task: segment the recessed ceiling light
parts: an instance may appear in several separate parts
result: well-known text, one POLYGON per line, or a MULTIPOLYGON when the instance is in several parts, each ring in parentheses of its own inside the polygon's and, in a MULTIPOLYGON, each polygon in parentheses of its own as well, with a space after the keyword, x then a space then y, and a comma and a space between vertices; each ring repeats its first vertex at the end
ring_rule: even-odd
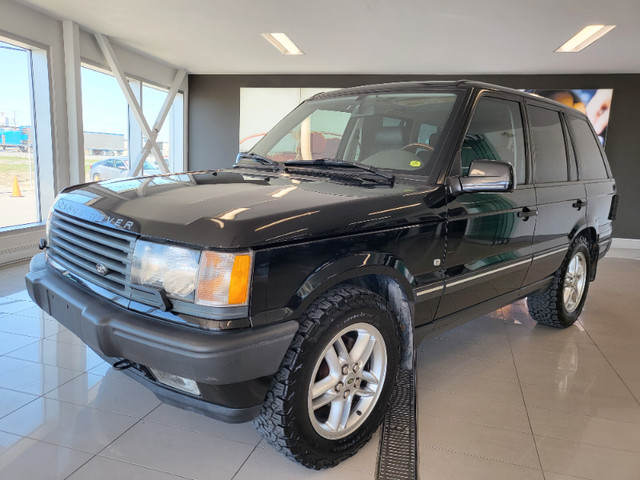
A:
POLYGON ((302 55, 304 54, 290 38, 284 33, 262 33, 261 35, 283 54, 288 55, 302 55))
POLYGON ((563 53, 571 53, 578 52, 585 48, 600 38, 613 29, 616 25, 590 25, 585 27, 554 52, 563 53))

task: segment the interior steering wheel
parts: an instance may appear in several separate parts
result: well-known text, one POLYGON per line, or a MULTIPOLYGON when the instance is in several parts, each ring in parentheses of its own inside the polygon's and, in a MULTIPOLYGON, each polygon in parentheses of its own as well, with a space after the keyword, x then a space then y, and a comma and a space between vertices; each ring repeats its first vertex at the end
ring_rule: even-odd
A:
POLYGON ((415 143, 410 143, 404 146, 403 146, 401 150, 406 151, 411 151, 415 153, 420 149, 428 150, 429 151, 433 151, 433 146, 423 143, 417 142, 413 142, 415 143))

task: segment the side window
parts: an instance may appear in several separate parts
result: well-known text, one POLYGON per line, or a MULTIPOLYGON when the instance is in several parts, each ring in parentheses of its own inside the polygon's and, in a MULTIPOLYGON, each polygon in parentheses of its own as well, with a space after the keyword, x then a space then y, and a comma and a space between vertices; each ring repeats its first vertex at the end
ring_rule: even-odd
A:
POLYGON ((587 122, 587 120, 571 116, 567 116, 570 131, 578 159, 580 171, 580 178, 584 180, 607 178, 607 174, 603 159, 597 142, 598 142, 587 122))
POLYGON ((466 176, 473 160, 480 159, 497 160, 507 162, 513 166, 518 185, 526 182, 526 166, 522 119, 520 105, 516 102, 488 97, 482 97, 475 110, 461 149, 461 175, 466 176))
POLYGON ((568 181, 568 170, 565 140, 559 113, 545 108, 534 106, 528 106, 530 124, 533 144, 535 181, 537 183, 568 181))

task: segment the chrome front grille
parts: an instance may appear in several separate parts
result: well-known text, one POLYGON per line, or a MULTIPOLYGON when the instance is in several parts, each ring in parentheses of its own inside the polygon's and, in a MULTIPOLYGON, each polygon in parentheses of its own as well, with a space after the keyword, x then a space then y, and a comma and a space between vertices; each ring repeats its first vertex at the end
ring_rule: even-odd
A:
POLYGON ((51 219, 49 239, 49 257, 70 272, 80 278, 104 288, 110 291, 129 298, 131 293, 130 280, 131 265, 136 235, 91 223, 55 212, 51 219), (106 266, 107 272, 104 276, 98 273, 98 265, 106 266))

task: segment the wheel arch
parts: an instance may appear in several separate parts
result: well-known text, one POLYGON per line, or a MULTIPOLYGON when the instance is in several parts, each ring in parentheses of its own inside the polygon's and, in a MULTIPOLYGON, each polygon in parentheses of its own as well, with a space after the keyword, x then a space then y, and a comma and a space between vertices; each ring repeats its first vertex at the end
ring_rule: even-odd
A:
POLYGON ((588 241, 589 247, 590 264, 589 267, 589 281, 594 281, 596 276, 597 266, 599 254, 599 250, 598 235, 596 228, 592 226, 586 226, 576 234, 575 238, 582 237, 588 241))
POLYGON ((400 325, 402 350, 401 363, 410 368, 411 364, 405 365, 406 361, 413 362, 413 331, 414 305, 415 301, 411 285, 413 278, 404 262, 390 255, 370 253, 360 253, 360 254, 339 259, 324 265, 311 274, 295 293, 289 305, 294 317, 298 317, 310 306, 312 302, 335 286, 343 284, 361 287, 381 296, 388 304, 400 325))

